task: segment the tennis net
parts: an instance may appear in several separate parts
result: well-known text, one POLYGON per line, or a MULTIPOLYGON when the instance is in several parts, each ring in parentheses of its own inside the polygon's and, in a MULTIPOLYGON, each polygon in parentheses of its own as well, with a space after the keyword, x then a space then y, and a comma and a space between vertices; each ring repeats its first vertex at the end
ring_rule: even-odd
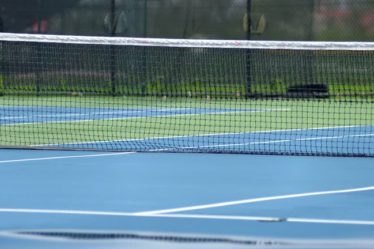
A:
POLYGON ((118 38, 41 35, 1 33, 0 41, 0 148, 66 149, 79 150, 169 152, 197 152, 343 156, 374 156, 374 43, 291 42, 191 40, 118 38))

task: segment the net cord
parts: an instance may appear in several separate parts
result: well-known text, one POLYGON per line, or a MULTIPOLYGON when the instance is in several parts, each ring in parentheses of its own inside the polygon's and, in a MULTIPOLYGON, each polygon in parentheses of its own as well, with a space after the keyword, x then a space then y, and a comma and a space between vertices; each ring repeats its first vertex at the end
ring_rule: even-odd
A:
POLYGON ((76 44, 118 46, 134 46, 157 47, 169 47, 192 48, 215 48, 238 49, 261 49, 284 50, 320 50, 333 51, 337 50, 348 51, 374 51, 374 42, 316 42, 294 41, 253 41, 239 40, 203 40, 181 39, 138 38, 114 37, 84 36, 47 35, 35 34, 26 34, 4 33, 0 33, 0 41, 5 42, 47 43, 76 44))

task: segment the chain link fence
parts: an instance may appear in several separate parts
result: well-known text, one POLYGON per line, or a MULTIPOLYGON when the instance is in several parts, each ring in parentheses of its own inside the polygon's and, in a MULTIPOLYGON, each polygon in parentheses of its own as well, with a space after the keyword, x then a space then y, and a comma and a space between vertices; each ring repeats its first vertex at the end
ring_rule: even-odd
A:
POLYGON ((247 13, 250 8, 251 32, 251 39, 264 40, 301 40, 336 41, 374 41, 374 0, 203 0, 66 0, 62 1, 50 0, 2 0, 0 11, 3 32, 18 32, 81 35, 109 35, 143 37, 187 38, 226 39, 247 39, 247 13))

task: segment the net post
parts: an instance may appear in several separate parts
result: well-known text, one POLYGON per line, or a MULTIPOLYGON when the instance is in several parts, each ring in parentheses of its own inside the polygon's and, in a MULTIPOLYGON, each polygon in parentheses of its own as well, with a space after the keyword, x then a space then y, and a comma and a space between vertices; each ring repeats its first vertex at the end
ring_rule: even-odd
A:
MULTIPOLYGON (((248 49, 245 51, 246 59, 246 80, 245 93, 245 97, 248 98, 251 96, 251 71, 251 51, 252 50, 248 49)), ((251 40, 251 25, 252 17, 251 19, 252 7, 252 0, 247 0, 247 4, 246 9, 247 14, 246 16, 247 20, 246 40, 251 40)))

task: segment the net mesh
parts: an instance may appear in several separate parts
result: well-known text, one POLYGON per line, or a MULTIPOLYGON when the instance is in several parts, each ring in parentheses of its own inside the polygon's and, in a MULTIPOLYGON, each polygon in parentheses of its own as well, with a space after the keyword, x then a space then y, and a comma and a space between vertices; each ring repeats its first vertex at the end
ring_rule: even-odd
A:
POLYGON ((272 42, 195 40, 145 39, 7 34, 2 33, 0 39, 0 146, 4 148, 69 149, 77 150, 169 152, 205 152, 302 155, 350 156, 374 156, 374 43, 272 42))

